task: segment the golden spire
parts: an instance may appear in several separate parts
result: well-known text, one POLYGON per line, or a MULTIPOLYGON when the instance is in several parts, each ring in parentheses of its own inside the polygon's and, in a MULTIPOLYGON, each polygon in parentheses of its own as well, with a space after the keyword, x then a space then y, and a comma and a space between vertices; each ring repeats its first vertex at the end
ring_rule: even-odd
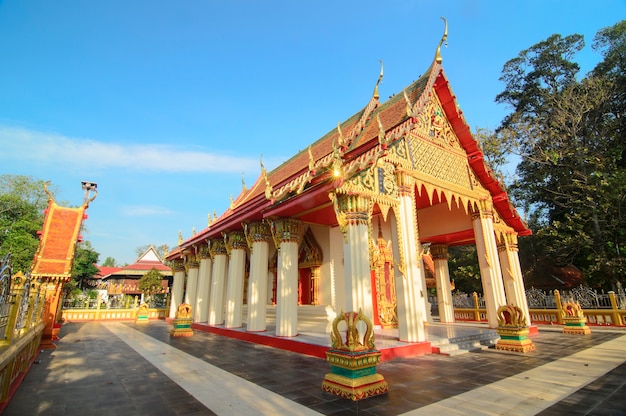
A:
POLYGON ((403 91, 404 98, 406 103, 406 107, 405 109, 407 117, 411 117, 412 115, 412 108, 411 103, 405 88, 403 91))
POLYGON ((315 160, 312 153, 311 146, 309 146, 308 149, 309 162, 308 165, 309 171, 313 173, 314 175, 315 169, 315 160))
POLYGON ((446 47, 447 47, 447 43, 448 29, 447 20, 443 17, 441 17, 445 24, 444 33, 440 42, 437 48, 436 55, 435 59, 437 63, 442 64, 441 47, 444 42, 446 47))
POLYGON ((265 190, 265 195, 266 199, 271 200, 272 198, 272 194, 273 190, 269 180, 268 175, 266 169, 263 164, 262 159, 262 153, 260 159, 261 173, 264 179, 266 187, 265 190))
POLYGON ((381 82, 382 84, 382 81, 384 73, 384 65, 382 60, 379 60, 380 64, 381 64, 381 68, 379 77, 376 83, 373 95, 374 98, 378 99, 379 97, 378 87, 381 82))
POLYGON ((338 146, 342 147, 345 143, 345 138, 344 138, 340 125, 342 124, 339 122, 337 123, 338 139, 338 146))

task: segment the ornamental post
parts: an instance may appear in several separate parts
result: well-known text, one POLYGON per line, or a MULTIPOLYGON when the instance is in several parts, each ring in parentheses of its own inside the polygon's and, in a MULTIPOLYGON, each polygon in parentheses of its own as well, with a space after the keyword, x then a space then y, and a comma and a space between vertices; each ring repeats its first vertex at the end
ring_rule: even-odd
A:
POLYGON ((228 261, 228 257, 225 243, 223 239, 216 238, 210 241, 210 254, 213 262, 208 319, 208 325, 221 325, 224 321, 224 316, 223 312, 224 306, 224 299, 228 261))
POLYGON ((278 250, 277 279, 276 324, 276 336, 293 336, 297 335, 298 312, 298 282, 299 278, 298 269, 298 247, 302 237, 302 221, 289 218, 282 218, 270 221, 270 227, 274 241, 278 250))
POLYGON ((241 231, 234 231, 227 234, 225 240, 227 252, 229 253, 229 259, 227 283, 226 298, 226 307, 225 328, 237 328, 242 326, 243 288, 245 271, 246 249, 247 245, 244 233, 241 231))
POLYGON ((251 254, 250 263, 250 274, 248 286, 248 318, 247 331, 262 331, 266 330, 266 309, 268 286, 269 254, 269 244, 271 235, 270 228, 270 224, 266 222, 257 222, 249 224, 244 224, 244 231, 251 254))
POLYGON ((503 282, 493 223, 493 213, 491 205, 488 200, 482 200, 471 209, 471 214, 476 246, 481 274, 481 279, 485 298, 487 317, 489 327, 494 328, 498 328, 498 317, 497 313, 500 306, 506 305, 506 299, 503 286, 503 282))

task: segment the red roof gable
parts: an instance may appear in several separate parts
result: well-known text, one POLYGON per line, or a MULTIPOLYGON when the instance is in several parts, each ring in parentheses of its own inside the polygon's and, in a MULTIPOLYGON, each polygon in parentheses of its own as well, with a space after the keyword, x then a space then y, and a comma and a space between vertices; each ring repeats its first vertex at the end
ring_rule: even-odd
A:
POLYGON ((71 273, 72 262, 74 257, 75 247, 76 243, 79 239, 79 233, 82 222, 84 218, 85 205, 78 208, 68 208, 57 205, 52 198, 50 198, 44 221, 44 226, 40 236, 40 244, 35 259, 31 275, 43 277, 69 277, 71 273))
MULTIPOLYGON (((379 144, 378 139, 382 127, 387 135, 396 128, 412 121, 409 114, 411 109, 419 111, 426 103, 432 93, 437 94, 447 118, 467 155, 470 166, 484 187, 490 192, 495 207, 501 218, 520 235, 527 235, 531 233, 510 202, 503 185, 495 177, 490 169, 484 164, 484 157, 479 144, 474 138, 459 108, 441 64, 435 61, 425 74, 400 93, 393 96, 386 102, 379 105, 377 96, 373 97, 366 107, 340 125, 344 138, 350 137, 343 154, 344 161, 348 164, 379 144)), ((233 228, 240 228, 240 222, 262 219, 271 207, 281 206, 281 201, 275 202, 265 198, 265 179, 262 174, 252 187, 239 195, 230 208, 212 225, 184 242, 181 248, 170 253, 169 259, 180 257, 183 249, 233 228)), ((321 188, 314 183, 321 183, 320 175, 325 172, 316 172, 314 179, 310 173, 311 154, 315 165, 331 155, 340 138, 337 127, 312 144, 309 149, 302 151, 266 175, 274 191, 295 179, 308 182, 305 192, 311 195, 330 189, 331 184, 321 188)))

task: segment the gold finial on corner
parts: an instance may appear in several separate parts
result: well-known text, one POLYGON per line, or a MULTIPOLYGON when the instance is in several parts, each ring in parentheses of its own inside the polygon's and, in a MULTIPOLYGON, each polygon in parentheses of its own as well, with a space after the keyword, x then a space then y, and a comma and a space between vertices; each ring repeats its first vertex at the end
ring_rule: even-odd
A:
POLYGON ((192 227, 192 236, 195 236, 196 235, 196 231, 195 227, 192 227))
POLYGON ((269 180, 268 175, 266 169, 263 164, 262 159, 262 153, 260 159, 261 173, 264 179, 266 187, 265 188, 265 196, 267 200, 271 200, 272 198, 272 194, 273 190, 269 180))
POLYGON ((235 205, 235 202, 232 194, 230 194, 230 209, 234 209, 235 205))
POLYGON ((183 242, 183 238, 182 231, 179 231, 178 234, 178 244, 179 246, 182 245, 183 242))
POLYGON ((309 171, 313 173, 315 172, 315 160, 313 157, 311 146, 309 146, 308 149, 309 162, 308 165, 309 171))
POLYGON ((242 186, 242 192, 243 192, 247 191, 247 187, 245 183, 245 172, 242 172, 242 180, 241 178, 242 186))
POLYGON ((378 86, 382 83, 382 81, 384 74, 384 64, 382 60, 379 60, 381 67, 380 73, 374 89, 373 97, 377 99, 379 98, 378 86))
POLYGON ((406 91, 404 88, 403 93, 406 104, 406 109, 405 109, 407 117, 411 117, 412 115, 412 108, 410 100, 406 91))
POLYGON ((385 130, 380 119, 379 113, 378 115, 377 113, 376 118, 379 129, 378 138, 379 142, 381 145, 386 144, 385 135, 385 130))
POLYGON ((216 221, 217 219, 217 214, 215 209, 213 212, 213 221, 216 221))
POLYGON ((437 63, 442 64, 441 47, 444 43, 447 48, 447 43, 448 29, 447 20, 443 17, 441 17, 445 24, 444 33, 439 44, 437 48, 436 55, 435 59, 437 63))
POLYGON ((342 132, 341 127, 341 123, 342 122, 338 121, 337 126, 338 136, 338 140, 337 140, 339 148, 340 147, 342 147, 345 143, 345 139, 342 132))

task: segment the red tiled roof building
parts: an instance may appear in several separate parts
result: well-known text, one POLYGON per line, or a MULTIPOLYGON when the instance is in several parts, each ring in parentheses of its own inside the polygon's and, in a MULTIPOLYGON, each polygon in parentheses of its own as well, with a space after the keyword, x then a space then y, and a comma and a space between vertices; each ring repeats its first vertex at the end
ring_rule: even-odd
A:
POLYGON ((424 323, 429 319, 422 247, 430 245, 442 322, 454 321, 446 249, 451 245, 475 244, 478 251, 489 325, 496 328, 498 307, 507 304, 520 306, 530 324, 517 250, 517 237, 531 233, 510 202, 505 189, 485 163, 483 154, 460 110, 443 68, 439 49, 447 36, 447 27, 432 64, 420 78, 382 103, 377 90, 383 75, 382 69, 371 98, 361 110, 271 172, 264 170, 251 188, 244 188, 225 213, 211 220, 207 228, 185 240, 167 257, 173 264, 174 273, 170 317, 182 301, 193 304, 194 321, 230 328, 245 326, 248 331, 265 331, 268 311, 276 314, 276 336, 297 336, 299 313, 325 315, 330 307, 335 313, 362 310, 376 325, 397 327, 401 341, 418 342, 424 340, 424 323))
POLYGON ((106 288, 109 296, 116 295, 142 295, 138 285, 140 278, 153 269, 158 270, 163 277, 161 284, 162 286, 162 293, 167 293, 168 288, 172 278, 172 269, 165 264, 152 245, 132 264, 121 267, 99 267, 100 271, 99 278, 106 288))

